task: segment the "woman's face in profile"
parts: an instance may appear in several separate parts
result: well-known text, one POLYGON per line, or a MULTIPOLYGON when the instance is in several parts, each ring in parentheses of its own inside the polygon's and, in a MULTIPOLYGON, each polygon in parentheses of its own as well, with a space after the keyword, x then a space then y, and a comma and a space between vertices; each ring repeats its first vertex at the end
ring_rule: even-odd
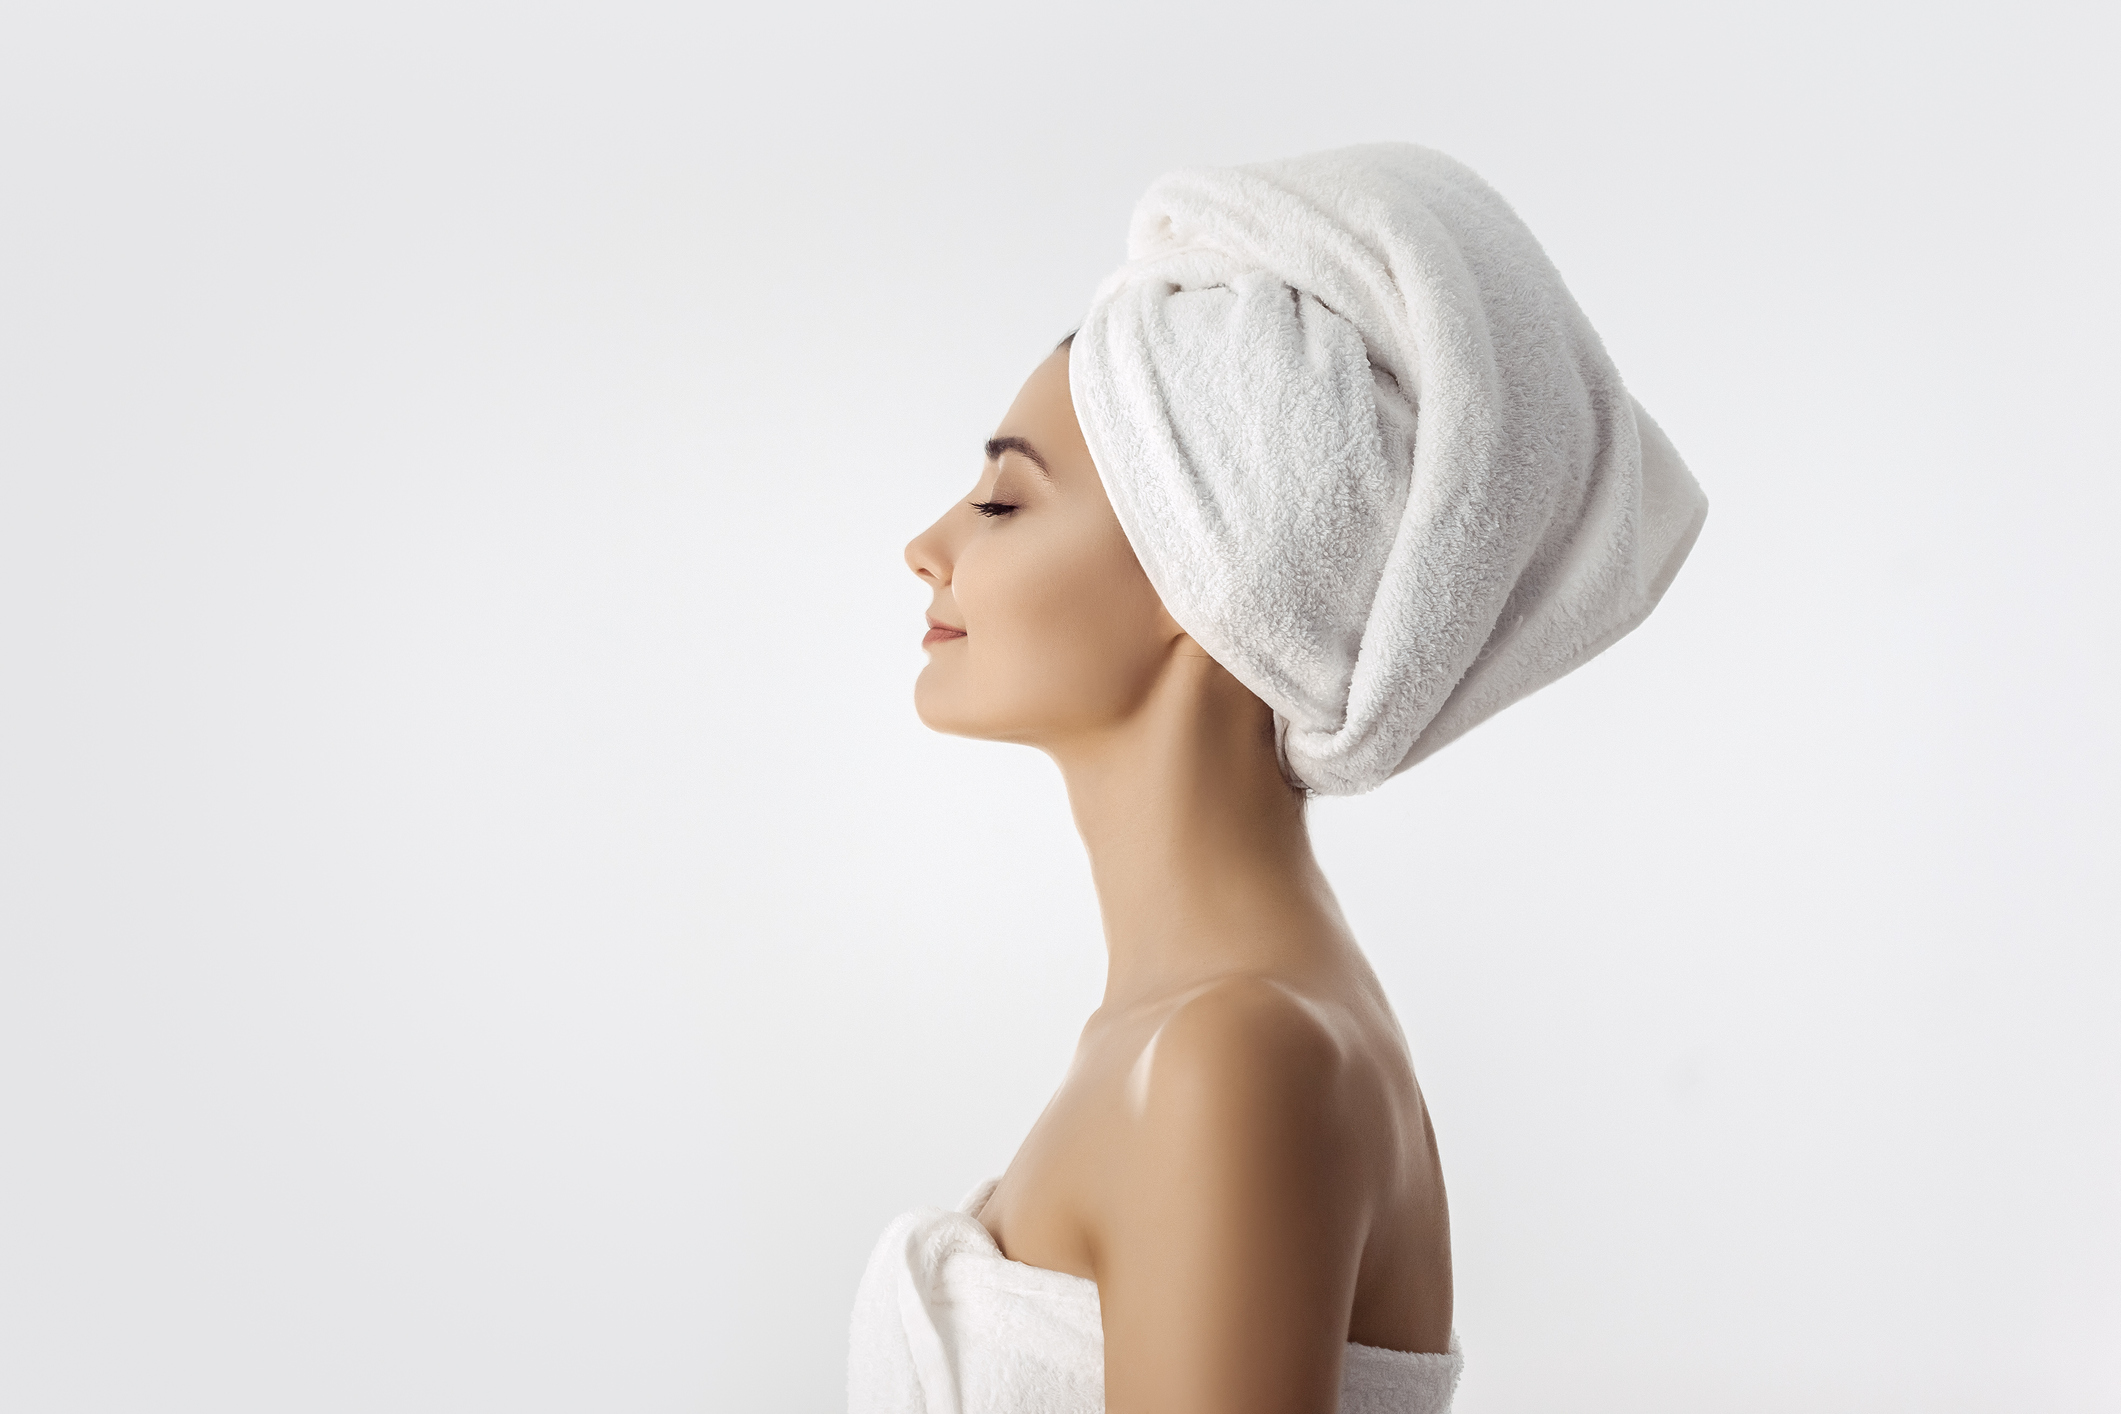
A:
POLYGON ((1067 348, 1061 348, 1034 370, 986 446, 987 456, 973 491, 907 546, 906 561, 933 593, 926 644, 930 658, 915 687, 916 709, 926 726, 952 734, 1038 744, 1120 720, 1142 701, 1181 630, 1166 613, 1117 521, 1077 422, 1069 392, 1067 348))

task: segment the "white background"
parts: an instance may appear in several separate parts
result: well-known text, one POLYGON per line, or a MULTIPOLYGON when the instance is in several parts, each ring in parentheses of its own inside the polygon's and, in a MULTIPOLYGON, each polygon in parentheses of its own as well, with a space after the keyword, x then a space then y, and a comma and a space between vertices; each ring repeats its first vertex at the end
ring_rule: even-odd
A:
POLYGON ((2092 1411, 2121 1407, 2121 1048, 2116 1045, 2116 212, 2111 10, 2092 4, 859 7, 395 4, 125 7, 12 2, 0 46, 0 1409, 56 1411, 828 1411, 839 1406, 851 1288, 882 1224, 999 1170, 1047 1094, 1102 983, 1093 900, 1054 771, 1032 753, 927 736, 909 708, 924 601, 899 551, 977 472, 978 442, 1120 253, 1130 203, 1157 172, 1391 137, 1467 160, 1518 206, 1713 499, 1707 530, 1661 610, 1632 639, 1373 796, 1316 808, 1319 845, 1411 1035, 1453 1189, 1465 1414, 1529 1411, 2092 1411))

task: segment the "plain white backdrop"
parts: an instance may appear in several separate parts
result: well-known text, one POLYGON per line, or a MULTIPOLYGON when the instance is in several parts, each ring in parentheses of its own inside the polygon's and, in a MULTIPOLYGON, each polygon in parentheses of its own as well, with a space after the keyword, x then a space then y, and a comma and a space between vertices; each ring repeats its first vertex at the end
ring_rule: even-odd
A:
POLYGON ((11 4, 0 26, 0 1399, 6 1411, 828 1411, 839 1407, 851 1288, 880 1226, 1000 1170, 1059 1075, 1103 977, 1093 898, 1054 771, 1028 751, 929 737, 909 707, 925 601, 899 549, 976 475, 979 441, 1121 252, 1130 203, 1157 172, 1391 137, 1437 145, 1481 170, 1522 212, 1713 500, 1706 532, 1662 608, 1633 638, 1372 796, 1315 807, 1319 846, 1411 1036, 1452 1186, 1465 1414, 1721 1411, 2089 1411, 2121 1408, 2121 903, 2115 890, 2117 209, 2112 10, 2093 4, 926 6, 11 4))

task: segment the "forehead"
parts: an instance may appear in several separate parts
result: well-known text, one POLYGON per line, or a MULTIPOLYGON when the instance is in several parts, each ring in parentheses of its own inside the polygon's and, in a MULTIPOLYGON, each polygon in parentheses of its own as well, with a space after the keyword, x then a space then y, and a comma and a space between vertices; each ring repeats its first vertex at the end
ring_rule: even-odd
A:
POLYGON ((1006 444, 1021 440, 1035 449, 1035 457, 1052 476, 1063 476, 1066 468, 1088 460, 1088 452, 1073 407, 1068 380, 1067 349, 1057 350, 1030 373, 996 430, 989 448, 1006 449, 1006 444))
POLYGON ((1072 415, 1068 391, 1068 354, 1065 348, 1053 352, 1032 369, 1022 385, 1005 418, 1014 418, 1018 416, 1051 416, 1056 410, 1064 408, 1072 415))

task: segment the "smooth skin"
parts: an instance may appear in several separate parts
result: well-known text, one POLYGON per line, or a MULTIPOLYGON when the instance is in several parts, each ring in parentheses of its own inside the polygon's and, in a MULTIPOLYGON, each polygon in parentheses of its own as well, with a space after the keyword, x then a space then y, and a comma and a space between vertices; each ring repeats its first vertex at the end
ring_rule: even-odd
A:
POLYGON ((1108 950, 1108 984, 1064 1079, 979 1216, 1009 1259, 1095 1280, 1105 1329, 1106 1408, 1114 1414, 1333 1414, 1346 1341, 1405 1351, 1444 1352, 1453 1321, 1448 1216, 1435 1140, 1403 1035, 1311 852, 1302 799, 1276 763, 1271 709, 1202 651, 1165 610, 1118 523, 1072 410, 1065 346, 1034 371, 997 430, 973 493, 908 545, 907 563, 931 590, 929 660, 915 691, 922 721, 942 732, 1035 745, 1057 761, 1093 868, 1108 950))

